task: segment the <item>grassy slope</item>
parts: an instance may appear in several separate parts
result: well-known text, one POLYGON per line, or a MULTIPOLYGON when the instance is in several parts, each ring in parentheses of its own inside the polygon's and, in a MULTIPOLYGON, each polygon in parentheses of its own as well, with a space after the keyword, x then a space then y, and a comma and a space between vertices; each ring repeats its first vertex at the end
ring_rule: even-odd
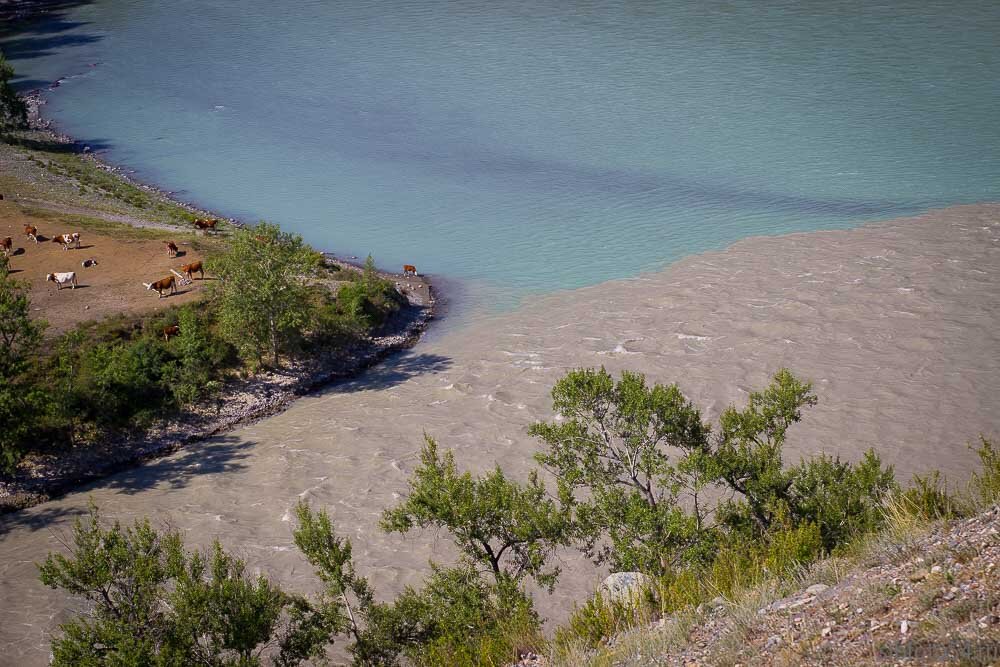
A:
POLYGON ((552 659, 552 666, 589 665, 820 665, 947 664, 988 665, 1000 662, 1000 506, 994 506, 971 518, 949 522, 931 522, 897 516, 888 530, 860 541, 844 555, 820 561, 793 575, 742 592, 727 600, 719 599, 636 630, 623 632, 597 652, 571 650, 552 659))

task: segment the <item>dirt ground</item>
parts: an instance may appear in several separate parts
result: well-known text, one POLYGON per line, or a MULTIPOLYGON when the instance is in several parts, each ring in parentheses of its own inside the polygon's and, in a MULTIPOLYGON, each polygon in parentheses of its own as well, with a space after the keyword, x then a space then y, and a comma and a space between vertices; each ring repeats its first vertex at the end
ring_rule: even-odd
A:
POLYGON ((196 275, 193 285, 179 286, 176 294, 159 299, 154 291, 147 290, 142 284, 170 276, 170 270, 202 258, 183 238, 176 239, 181 255, 175 258, 168 257, 163 240, 123 240, 27 215, 14 202, 0 201, 0 238, 11 236, 15 250, 9 260, 12 277, 29 283, 33 311, 36 316, 49 322, 48 336, 63 332, 79 323, 125 312, 149 312, 196 300, 210 281, 201 282, 196 275), (76 271, 79 285, 75 290, 66 288, 58 290, 54 282, 45 282, 47 273, 76 271), (53 235, 76 231, 81 232, 81 248, 66 250, 60 245, 50 241, 53 235), (24 224, 34 224, 44 240, 36 244, 26 238, 23 232, 24 224), (84 259, 96 259, 98 265, 84 269, 81 264, 84 259))

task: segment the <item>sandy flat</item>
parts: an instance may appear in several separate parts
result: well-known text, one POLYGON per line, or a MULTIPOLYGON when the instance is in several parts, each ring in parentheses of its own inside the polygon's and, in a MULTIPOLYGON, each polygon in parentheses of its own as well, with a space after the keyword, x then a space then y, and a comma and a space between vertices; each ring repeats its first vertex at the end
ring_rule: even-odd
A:
POLYGON ((49 321, 48 336, 61 333, 82 322, 125 313, 146 313, 195 300, 205 285, 198 280, 161 299, 155 293, 146 289, 142 284, 170 276, 170 271, 202 257, 177 236, 183 256, 169 257, 163 242, 158 240, 124 240, 25 214, 15 202, 1 201, 0 206, 0 238, 11 236, 16 254, 10 256, 10 267, 13 278, 29 283, 34 316, 49 321), (48 272, 77 272, 79 289, 58 289, 54 283, 44 280, 48 272), (54 235, 81 231, 81 248, 67 250, 50 240, 54 235), (35 224, 44 242, 34 243, 23 235, 24 224, 35 224), (84 269, 81 264, 84 259, 95 259, 98 265, 84 269))
MULTIPOLYGON (((821 402, 790 432, 787 457, 823 451, 853 459, 872 446, 904 477, 934 468, 964 482, 975 458, 965 444, 981 434, 1000 436, 1000 205, 962 206, 853 230, 746 239, 725 250, 688 258, 658 273, 540 298, 515 311, 433 339, 360 379, 298 402, 289 411, 227 436, 111 478, 83 492, 0 519, 0 638, 5 658, 27 665, 46 663, 47 633, 66 617, 67 599, 39 585, 34 567, 92 497, 110 516, 126 519, 146 514, 179 527, 194 545, 216 538, 292 588, 310 591, 316 582, 291 542, 290 510, 301 497, 330 510, 342 533, 354 540, 356 561, 385 597, 421 580, 429 558, 450 558, 445 535, 385 536, 376 529, 380 511, 404 493, 424 430, 455 451, 460 464, 480 470, 498 464, 515 474, 528 470, 536 444, 525 433, 530 422, 551 417, 548 391, 568 367, 606 365, 610 370, 637 369, 660 382, 676 382, 712 419, 783 365, 813 382, 821 402)), ((538 595, 541 612, 558 621, 597 584, 600 574, 570 551, 561 556, 567 569, 555 595, 538 595)))

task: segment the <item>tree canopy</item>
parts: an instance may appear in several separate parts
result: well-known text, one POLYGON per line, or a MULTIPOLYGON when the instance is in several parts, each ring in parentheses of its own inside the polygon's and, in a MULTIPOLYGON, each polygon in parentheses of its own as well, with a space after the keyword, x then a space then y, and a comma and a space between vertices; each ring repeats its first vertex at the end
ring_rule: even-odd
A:
POLYGON ((216 290, 219 307, 219 322, 224 334, 240 351, 245 358, 262 362, 266 356, 274 367, 279 365, 280 354, 299 338, 314 316, 315 306, 309 286, 309 279, 321 264, 322 256, 305 244, 300 236, 282 231, 277 225, 263 222, 251 229, 236 230, 226 252, 209 263, 210 268, 221 278, 216 290))
POLYGON ((0 136, 9 130, 22 128, 27 125, 27 107, 23 99, 18 96, 11 83, 14 76, 14 69, 7 61, 2 51, 0 51, 0 136))

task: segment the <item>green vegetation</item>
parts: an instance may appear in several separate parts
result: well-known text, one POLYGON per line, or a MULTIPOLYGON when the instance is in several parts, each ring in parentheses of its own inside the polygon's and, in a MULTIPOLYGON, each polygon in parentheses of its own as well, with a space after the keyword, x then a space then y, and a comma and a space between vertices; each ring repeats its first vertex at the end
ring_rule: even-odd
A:
POLYGON ((530 649, 571 665, 615 634, 666 615, 691 623, 697 606, 716 598, 734 600, 754 589, 796 579, 797 574, 826 555, 861 553, 888 528, 967 515, 997 501, 1000 458, 991 442, 984 439, 978 451, 984 468, 972 478, 969 497, 959 497, 935 474, 918 478, 904 491, 872 451, 853 465, 824 455, 786 467, 781 452, 790 427, 815 400, 810 387, 782 369, 764 390, 751 393, 746 407, 726 409, 715 434, 676 386, 648 385, 640 374, 626 373, 617 381, 602 369, 572 371, 552 389, 558 421, 533 425, 530 430, 547 446, 536 458, 557 477, 557 497, 550 497, 534 471, 523 485, 496 469, 480 475, 460 470, 451 452, 440 453, 434 440, 427 436, 406 497, 383 513, 382 530, 405 533, 418 528, 443 530, 453 542, 459 561, 449 566, 434 564, 422 587, 408 587, 393 601, 379 602, 370 583, 358 574, 350 540, 338 536, 328 514, 299 503, 293 539, 322 582, 322 591, 312 599, 285 594, 274 583, 246 578, 244 565, 217 546, 210 555, 185 555, 175 533, 158 536, 143 523, 128 531, 78 524, 70 559, 52 555, 42 567, 43 581, 91 600, 91 619, 71 621, 52 645, 57 659, 87 664, 128 664, 133 654, 154 665, 190 658, 194 649, 207 664, 254 664, 265 657, 282 666, 320 654, 330 642, 346 640, 355 665, 505 665, 530 649), (540 620, 524 587, 529 579, 552 591, 559 574, 553 564, 555 548, 574 544, 599 562, 636 569, 650 576, 654 584, 626 600, 597 596, 582 604, 550 643, 541 635, 540 620), (139 584, 138 607, 119 610, 124 589, 139 584), (713 505, 705 500, 712 491, 728 499, 713 505))
POLYGON ((226 250, 207 262, 221 277, 206 301, 152 315, 115 317, 82 324, 41 346, 44 323, 33 323, 26 286, 7 275, 5 258, 0 275, 0 413, 11 426, 0 431, 0 472, 12 472, 26 453, 57 453, 103 440, 123 429, 147 426, 155 419, 217 394, 229 377, 259 368, 265 361, 276 366, 285 358, 339 348, 367 335, 401 305, 392 283, 380 278, 372 267, 363 272, 342 270, 335 273, 361 296, 345 306, 321 280, 329 276, 320 255, 304 244, 299 237, 281 232, 276 225, 263 223, 253 229, 236 231, 226 250), (163 329, 176 325, 180 331, 167 339, 163 329))
POLYGON ((485 568, 498 586, 519 584, 527 575, 551 591, 560 572, 547 563, 556 546, 568 544, 566 516, 548 496, 534 471, 525 486, 509 480, 498 467, 482 477, 473 477, 470 472, 458 473, 452 452, 439 456, 435 441, 427 436, 421 454, 421 465, 415 471, 410 483, 410 496, 397 507, 383 513, 382 527, 385 531, 405 533, 414 528, 442 528, 450 534, 469 564, 485 568))
POLYGON ((33 421, 26 417, 36 413, 43 394, 41 387, 32 383, 28 376, 31 366, 31 360, 38 350, 46 323, 30 320, 30 301, 27 295, 27 285, 11 278, 8 273, 7 257, 0 255, 0 424, 4 425, 0 430, 0 471, 13 469, 19 459, 28 440, 32 438, 33 421))
POLYGON ((220 280, 214 294, 223 336, 235 346, 246 361, 262 365, 265 354, 273 366, 279 366, 279 355, 290 350, 302 334, 312 324, 314 304, 308 282, 317 272, 323 258, 303 242, 300 236, 283 232, 277 225, 262 223, 251 230, 237 230, 225 252, 208 262, 208 269, 218 275, 220 280))
POLYGON ((15 92, 10 82, 14 75, 14 71, 7 61, 2 51, 0 51, 0 136, 5 135, 8 131, 25 127, 27 123, 27 108, 24 102, 15 92))
POLYGON ((146 520, 124 529, 116 522, 109 529, 102 526, 95 508, 87 521, 76 520, 69 556, 50 555, 40 567, 41 581, 52 588, 62 588, 89 601, 89 618, 72 620, 60 626, 63 634, 52 641, 53 665, 79 666, 118 665, 229 665, 247 667, 263 664, 262 652, 271 649, 276 665, 293 665, 320 654, 325 645, 324 621, 303 598, 285 593, 262 576, 250 576, 243 561, 226 553, 216 541, 209 553, 186 552, 180 532, 169 530, 159 534, 146 520))

